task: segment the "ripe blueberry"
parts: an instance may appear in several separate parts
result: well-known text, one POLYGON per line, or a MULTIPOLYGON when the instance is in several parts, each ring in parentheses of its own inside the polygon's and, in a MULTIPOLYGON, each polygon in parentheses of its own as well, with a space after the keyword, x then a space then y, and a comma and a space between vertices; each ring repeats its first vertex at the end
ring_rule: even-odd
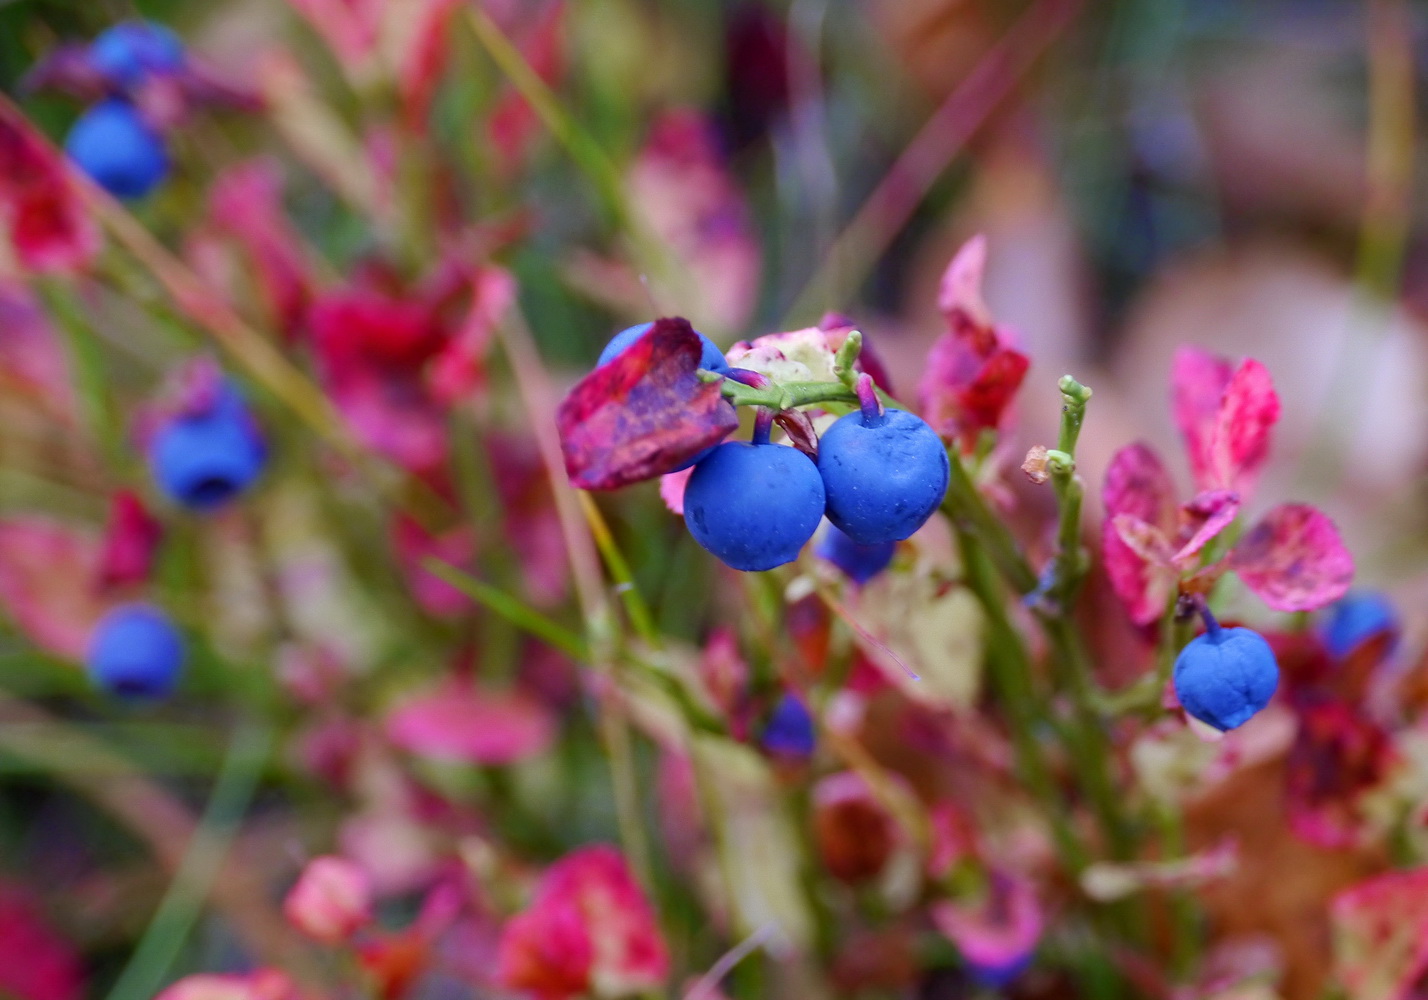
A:
POLYGON ((827 517, 857 544, 872 545, 906 539, 919 529, 941 504, 949 485, 950 465, 942 441, 927 423, 910 413, 892 408, 881 414, 866 405, 861 411, 848 414, 836 421, 820 439, 818 465, 827 493, 827 517))
POLYGON ((1264 638, 1250 628, 1222 628, 1207 614, 1208 631, 1189 642, 1176 659, 1173 678, 1175 689, 1181 704, 1191 716, 1221 731, 1233 729, 1243 724, 1266 706, 1277 688, 1279 672, 1274 653, 1264 638))
MULTIPOLYGON (((653 326, 653 323, 645 323, 627 328, 614 336, 607 344, 598 357, 596 368, 605 365, 620 355, 653 326)), ((728 369, 729 365, 722 351, 710 339, 695 331, 700 338, 702 350, 699 367, 708 371, 722 372, 728 369)))
POLYGON ((200 511, 217 508, 247 489, 259 476, 266 462, 266 448, 252 415, 234 387, 225 383, 218 391, 212 405, 202 412, 177 414, 159 428, 150 446, 150 470, 161 489, 178 504, 200 511))
POLYGON ((162 137, 143 120, 131 103, 111 97, 91 107, 76 121, 65 141, 65 150, 72 162, 104 189, 119 198, 132 199, 146 195, 161 183, 169 172, 169 159, 162 137))
POLYGON ((163 612, 147 605, 131 604, 117 607, 100 620, 92 636, 86 660, 87 674, 99 689, 114 697, 136 701, 159 700, 171 694, 179 681, 183 660, 183 645, 176 628, 163 612))
POLYGON ((827 530, 821 534, 815 543, 814 551, 817 556, 831 563, 857 584, 863 585, 887 568, 895 554, 897 543, 890 541, 867 545, 857 543, 835 525, 830 524, 827 530))
POLYGON ((1389 647, 1384 651, 1389 653, 1397 641, 1400 625, 1396 610, 1384 595, 1370 591, 1357 591, 1347 595, 1332 606, 1327 621, 1320 626, 1320 635, 1334 659, 1343 659, 1364 643, 1381 635, 1389 635, 1389 647))
POLYGON ((114 86, 127 89, 141 85, 150 74, 172 73, 183 67, 184 47, 178 36, 165 26, 143 21, 128 21, 111 27, 95 37, 90 46, 89 59, 92 66, 114 86))
POLYGON ((815 730, 812 718, 804 703, 795 695, 786 692, 776 705, 767 722, 761 741, 764 748, 772 753, 797 757, 809 757, 813 752, 816 741, 815 730))
POLYGON ((815 531, 824 513, 825 490, 814 462, 795 448, 767 443, 767 429, 756 433, 754 443, 728 442, 719 445, 696 465, 686 485, 684 500, 685 523, 697 542, 732 568, 745 571, 767 570, 794 560, 815 531))

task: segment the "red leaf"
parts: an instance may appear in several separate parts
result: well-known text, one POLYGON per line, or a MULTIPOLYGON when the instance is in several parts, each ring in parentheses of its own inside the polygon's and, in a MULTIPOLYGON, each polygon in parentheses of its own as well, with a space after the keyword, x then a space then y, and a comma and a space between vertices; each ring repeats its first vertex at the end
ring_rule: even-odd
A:
POLYGON ((1114 456, 1107 471, 1103 494, 1107 514, 1102 531, 1103 557, 1113 588, 1136 624, 1144 625, 1157 619, 1166 610, 1174 575, 1151 563, 1121 536, 1116 522, 1127 523, 1126 518, 1136 520, 1159 532, 1165 539, 1174 529, 1174 489, 1167 472, 1154 452, 1146 445, 1138 443, 1122 449, 1114 456))
POLYGON ((8 885, 0 885, 0 993, 18 1000, 79 1000, 85 993, 82 966, 76 949, 57 934, 47 923, 40 909, 26 892, 8 885))
POLYGON ((113 496, 102 542, 99 572, 100 583, 106 587, 123 587, 146 582, 153 563, 154 554, 163 536, 163 526, 149 512, 138 495, 131 490, 122 490, 113 496))
POLYGON ((935 342, 928 356, 926 371, 918 387, 924 417, 941 435, 958 438, 965 450, 973 446, 980 431, 997 427, 1030 366, 1029 358, 1012 348, 1005 333, 995 326, 980 292, 986 257, 986 240, 979 235, 960 248, 943 275, 938 301, 950 329, 935 342))
POLYGON ((1335 975, 1347 994, 1358 1000, 1408 1000, 1415 995, 1414 987, 1428 969, 1428 867, 1392 872, 1365 881, 1335 896, 1330 911, 1334 932, 1335 975))
POLYGON ((1379 786, 1388 774, 1395 758, 1393 746, 1384 730, 1341 700, 1322 698, 1296 707, 1299 725, 1287 761, 1286 791, 1291 829, 1302 839, 1331 850, 1358 846, 1366 835, 1363 796, 1379 786))
POLYGON ((99 249, 99 229, 86 213, 61 158, 11 105, 0 103, 0 228, 6 229, 20 266, 28 270, 41 273, 78 271, 84 268, 99 249))
POLYGON ((588 490, 613 489, 666 473, 722 439, 739 425, 734 407, 722 397, 719 383, 702 383, 697 376, 701 351, 700 340, 686 320, 679 318, 662 319, 617 358, 593 371, 577 384, 559 407, 557 418, 568 473, 574 485, 588 490))
POLYGON ((1354 563, 1332 520, 1312 506, 1301 504, 1283 504, 1272 509, 1247 534, 1230 554, 1231 567, 1252 591, 1276 611, 1311 611, 1333 602, 1346 593, 1353 579, 1354 563))
POLYGON ((394 745, 416 754, 437 759, 487 765, 504 765, 539 755, 548 748, 555 736, 555 724, 549 712, 539 701, 518 692, 486 691, 461 681, 455 681, 403 703, 385 719, 386 734, 394 745))

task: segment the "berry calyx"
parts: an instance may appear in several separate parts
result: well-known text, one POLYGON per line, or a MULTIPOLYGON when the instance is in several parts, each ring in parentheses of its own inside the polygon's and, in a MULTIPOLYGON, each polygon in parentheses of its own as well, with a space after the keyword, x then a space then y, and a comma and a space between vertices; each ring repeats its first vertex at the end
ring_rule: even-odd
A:
POLYGON ((939 507, 947 491, 950 475, 949 461, 941 439, 922 418, 898 409, 881 409, 874 394, 860 392, 861 410, 841 417, 822 436, 819 446, 818 466, 827 491, 827 518, 853 541, 861 545, 876 545, 906 539, 918 530, 939 507))

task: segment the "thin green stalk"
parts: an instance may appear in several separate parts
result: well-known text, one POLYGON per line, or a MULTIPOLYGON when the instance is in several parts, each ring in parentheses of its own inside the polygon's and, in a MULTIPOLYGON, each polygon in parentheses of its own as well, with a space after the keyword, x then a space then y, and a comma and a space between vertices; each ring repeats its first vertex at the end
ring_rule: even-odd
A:
POLYGON ((423 568, 467 596, 548 645, 581 662, 589 662, 590 652, 587 643, 579 634, 542 614, 499 588, 485 582, 435 557, 427 557, 422 564, 423 568))
POLYGON ((1050 822, 1053 839, 1069 871, 1077 874, 1088 864, 1088 854, 1067 821, 1065 804, 1057 793, 1053 776, 1036 736, 1038 717, 1030 660, 1019 635, 1005 613, 1004 596, 989 555, 978 536, 960 526, 955 527, 962 556, 966 584, 980 603, 987 617, 989 633, 987 647, 990 678, 1010 719, 1010 728, 1018 769, 1050 822))
POLYGON ((185 853, 177 873, 132 956, 108 995, 108 1000, 149 1000, 162 986, 201 912, 211 886, 219 874, 230 844, 258 786, 259 780, 272 748, 272 736, 266 726, 241 726, 234 736, 207 807, 185 853))
POLYGON ((577 496, 594 540, 608 571, 615 582, 615 588, 637 634, 652 650, 662 647, 662 639, 655 623, 653 615, 636 585, 629 565, 614 538, 598 507, 586 492, 580 491, 577 496))

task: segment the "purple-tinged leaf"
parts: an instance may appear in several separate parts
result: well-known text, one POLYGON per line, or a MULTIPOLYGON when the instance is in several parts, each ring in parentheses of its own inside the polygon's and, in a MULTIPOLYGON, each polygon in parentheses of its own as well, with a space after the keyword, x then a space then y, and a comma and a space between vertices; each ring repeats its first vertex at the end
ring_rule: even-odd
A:
POLYGON ((1332 520, 1314 507, 1302 504, 1283 504, 1272 509, 1248 532, 1231 553, 1231 567, 1252 591, 1276 611, 1312 611, 1335 601, 1347 592, 1354 576, 1354 563, 1332 520))

